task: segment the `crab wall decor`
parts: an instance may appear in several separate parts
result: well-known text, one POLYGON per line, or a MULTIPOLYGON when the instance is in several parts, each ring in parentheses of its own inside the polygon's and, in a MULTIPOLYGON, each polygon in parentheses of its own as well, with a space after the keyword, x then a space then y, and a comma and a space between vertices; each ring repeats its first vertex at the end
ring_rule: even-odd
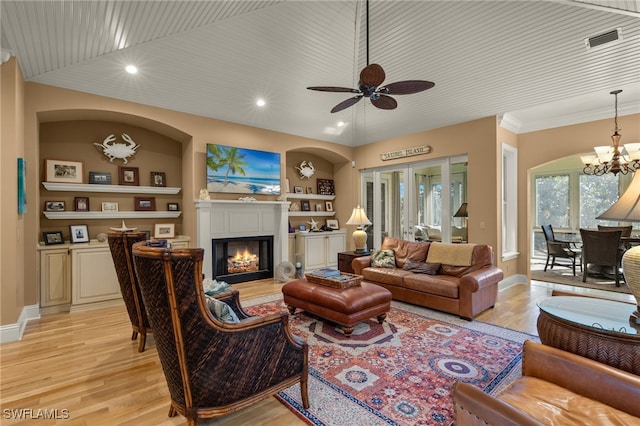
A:
POLYGON ((136 149, 139 147, 129 135, 122 133, 122 139, 127 143, 114 143, 116 136, 112 134, 105 139, 102 144, 94 143, 98 147, 102 148, 104 155, 108 157, 110 162, 117 158, 123 160, 124 164, 128 162, 127 158, 132 156, 136 153, 136 149))
POLYGON ((300 175, 301 179, 305 178, 310 179, 313 174, 315 173, 315 169, 313 165, 309 160, 309 162, 305 161, 302 161, 300 165, 296 167, 300 175))

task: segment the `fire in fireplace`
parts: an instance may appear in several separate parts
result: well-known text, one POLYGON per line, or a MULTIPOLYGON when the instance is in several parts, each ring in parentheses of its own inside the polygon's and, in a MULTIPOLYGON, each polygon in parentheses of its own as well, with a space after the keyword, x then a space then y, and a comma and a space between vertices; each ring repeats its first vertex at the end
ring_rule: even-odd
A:
POLYGON ((247 237, 216 239, 212 239, 213 277, 219 281, 225 281, 231 284, 273 277, 273 236, 261 236, 257 237, 247 237))

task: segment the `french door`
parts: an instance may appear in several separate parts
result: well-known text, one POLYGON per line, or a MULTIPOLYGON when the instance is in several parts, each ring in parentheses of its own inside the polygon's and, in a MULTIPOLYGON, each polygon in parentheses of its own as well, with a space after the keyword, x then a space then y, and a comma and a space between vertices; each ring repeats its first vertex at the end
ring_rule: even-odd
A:
POLYGON ((379 247, 385 236, 413 241, 430 239, 446 242, 466 240, 466 218, 453 218, 454 213, 466 199, 467 176, 466 155, 397 166, 377 168, 363 171, 361 175, 362 191, 362 204, 372 224, 367 230, 368 236, 367 245, 370 249, 379 247), (443 188, 451 189, 443 194, 443 188))

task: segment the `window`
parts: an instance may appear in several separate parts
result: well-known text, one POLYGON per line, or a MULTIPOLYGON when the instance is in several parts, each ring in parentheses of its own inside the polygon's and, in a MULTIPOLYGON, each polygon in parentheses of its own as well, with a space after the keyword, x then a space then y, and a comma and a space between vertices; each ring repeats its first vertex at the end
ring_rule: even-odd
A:
POLYGON ((599 225, 617 226, 617 222, 598 220, 595 218, 608 209, 618 198, 618 177, 612 174, 608 174, 601 176, 579 175, 579 189, 580 199, 579 208, 580 216, 579 227, 595 229, 599 225))
POLYGON ((545 224, 550 224, 556 228, 569 228, 570 223, 569 218, 570 203, 569 196, 569 174, 556 174, 558 175, 539 176, 535 177, 535 223, 538 228, 545 224))

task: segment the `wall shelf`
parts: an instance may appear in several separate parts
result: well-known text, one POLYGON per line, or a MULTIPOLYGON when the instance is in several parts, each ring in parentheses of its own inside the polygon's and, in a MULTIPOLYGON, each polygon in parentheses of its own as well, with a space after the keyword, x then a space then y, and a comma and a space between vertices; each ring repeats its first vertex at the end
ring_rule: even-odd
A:
POLYGON ((335 212, 317 211, 289 211, 287 216, 294 217, 310 217, 314 216, 323 217, 333 217, 335 214, 335 212))
POLYGON ((43 186, 49 191, 85 192, 116 193, 143 194, 176 194, 180 192, 181 188, 177 187, 162 187, 140 186, 114 185, 88 184, 72 184, 64 183, 42 182, 43 186))
POLYGON ((287 200, 288 199, 298 199, 321 200, 333 200, 335 199, 335 195, 328 195, 310 194, 290 193, 286 193, 287 200))
POLYGON ((49 219, 118 219, 141 218, 176 218, 181 215, 181 211, 126 211, 106 212, 92 211, 86 212, 66 211, 58 212, 44 211, 43 214, 49 219))

